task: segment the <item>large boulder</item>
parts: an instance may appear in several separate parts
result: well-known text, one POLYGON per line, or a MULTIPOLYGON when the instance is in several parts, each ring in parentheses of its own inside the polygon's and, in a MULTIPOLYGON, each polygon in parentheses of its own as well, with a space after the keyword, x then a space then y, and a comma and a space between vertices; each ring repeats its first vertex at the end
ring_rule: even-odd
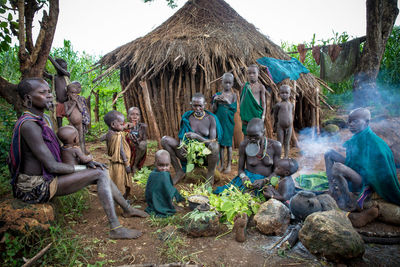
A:
POLYGON ((299 233, 299 238, 302 243, 312 254, 325 257, 329 260, 339 262, 354 258, 360 257, 365 253, 364 243, 361 237, 354 229, 350 221, 347 217, 344 212, 336 210, 332 210, 328 211, 318 212, 312 214, 307 217, 302 228, 299 233))
POLYGON ((257 213, 254 217, 254 221, 256 222, 256 226, 259 231, 267 235, 280 235, 284 234, 289 224, 290 220, 290 210, 283 204, 279 201, 275 199, 271 199, 262 204, 259 209, 257 213))
POLYGON ((379 201, 378 204, 379 211, 379 215, 378 219, 381 221, 392 224, 396 225, 400 225, 400 207, 394 204, 386 202, 387 201, 379 201))
POLYGON ((19 234, 28 234, 35 231, 46 231, 50 228, 50 223, 55 220, 54 208, 49 204, 29 204, 21 201, 17 199, 8 199, 0 203, 0 234, 6 231, 10 231, 19 234))

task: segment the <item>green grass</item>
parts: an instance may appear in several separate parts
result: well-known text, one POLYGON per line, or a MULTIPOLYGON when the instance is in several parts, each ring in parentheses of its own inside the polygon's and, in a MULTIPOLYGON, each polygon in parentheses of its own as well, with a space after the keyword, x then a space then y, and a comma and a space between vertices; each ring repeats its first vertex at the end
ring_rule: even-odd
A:
POLYGON ((169 225, 173 225, 179 228, 182 227, 183 220, 181 216, 179 215, 175 215, 163 218, 164 217, 157 217, 153 215, 150 215, 147 220, 149 221, 151 227, 162 228, 163 228, 169 225))

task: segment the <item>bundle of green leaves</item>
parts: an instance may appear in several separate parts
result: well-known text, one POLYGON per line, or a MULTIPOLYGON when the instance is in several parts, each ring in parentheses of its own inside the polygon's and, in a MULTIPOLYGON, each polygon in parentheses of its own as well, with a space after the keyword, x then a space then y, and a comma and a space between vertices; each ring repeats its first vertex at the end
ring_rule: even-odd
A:
POLYGON ((196 164, 198 166, 203 166, 204 162, 204 158, 211 153, 210 149, 207 148, 205 144, 196 140, 191 139, 187 139, 178 147, 179 149, 184 148, 186 151, 186 156, 187 162, 186 169, 186 173, 192 172, 196 164))
POLYGON ((131 180, 141 186, 143 188, 145 188, 147 183, 148 178, 151 172, 153 171, 146 167, 143 167, 143 168, 137 171, 131 180))
POLYGON ((232 224, 234 223, 234 219, 237 214, 241 214, 245 213, 249 216, 256 213, 260 207, 260 203, 264 201, 263 196, 259 197, 253 197, 248 193, 244 193, 236 187, 232 185, 229 189, 224 190, 220 195, 211 194, 208 196, 210 200, 210 205, 214 207, 218 211, 222 214, 222 220, 225 220, 232 224))

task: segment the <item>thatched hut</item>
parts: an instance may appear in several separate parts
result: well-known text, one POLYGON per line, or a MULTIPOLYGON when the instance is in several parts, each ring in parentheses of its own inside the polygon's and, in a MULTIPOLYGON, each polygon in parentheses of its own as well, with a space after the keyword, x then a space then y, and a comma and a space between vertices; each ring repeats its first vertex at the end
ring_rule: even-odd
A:
MULTIPOLYGON (((224 72, 232 72, 237 83, 235 89, 240 89, 239 85, 246 81, 246 66, 256 63, 256 59, 267 56, 282 59, 291 59, 288 55, 279 47, 258 31, 255 26, 249 23, 243 18, 223 0, 189 0, 185 5, 160 26, 145 36, 124 45, 107 54, 99 61, 98 66, 106 69, 102 76, 106 76, 115 69, 120 68, 120 79, 126 107, 139 106, 142 111, 144 120, 149 126, 150 137, 157 139, 161 135, 177 136, 181 115, 190 108, 189 103, 192 95, 196 92, 202 92, 210 103, 211 98, 220 88, 219 79, 224 72)), ((318 81, 310 74, 302 74, 297 81, 294 91, 296 105, 295 116, 295 128, 309 127, 317 124, 319 120, 318 81)), ((277 100, 277 87, 262 68, 260 74, 260 80, 266 88, 272 88, 267 94, 267 116, 266 123, 268 136, 272 136, 272 126, 271 108, 277 100)), ((239 132, 241 125, 236 125, 235 129, 239 132)), ((240 137, 235 135, 235 144, 240 137)))

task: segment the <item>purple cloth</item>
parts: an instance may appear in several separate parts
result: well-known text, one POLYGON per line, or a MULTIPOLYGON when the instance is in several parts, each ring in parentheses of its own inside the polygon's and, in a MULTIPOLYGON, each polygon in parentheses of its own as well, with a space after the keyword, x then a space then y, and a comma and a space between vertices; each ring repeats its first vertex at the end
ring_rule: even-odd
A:
MULTIPOLYGON (((8 161, 10 172, 12 177, 11 184, 14 185, 19 174, 19 170, 21 161, 21 136, 20 131, 22 126, 24 122, 29 121, 35 121, 42 129, 42 136, 45 143, 54 157, 57 162, 61 162, 61 158, 60 147, 57 137, 53 131, 46 122, 44 118, 40 116, 35 115, 31 113, 24 113, 17 121, 14 129, 13 134, 8 161)), ((42 163, 42 175, 46 181, 50 181, 54 178, 53 174, 47 172, 42 163)))

